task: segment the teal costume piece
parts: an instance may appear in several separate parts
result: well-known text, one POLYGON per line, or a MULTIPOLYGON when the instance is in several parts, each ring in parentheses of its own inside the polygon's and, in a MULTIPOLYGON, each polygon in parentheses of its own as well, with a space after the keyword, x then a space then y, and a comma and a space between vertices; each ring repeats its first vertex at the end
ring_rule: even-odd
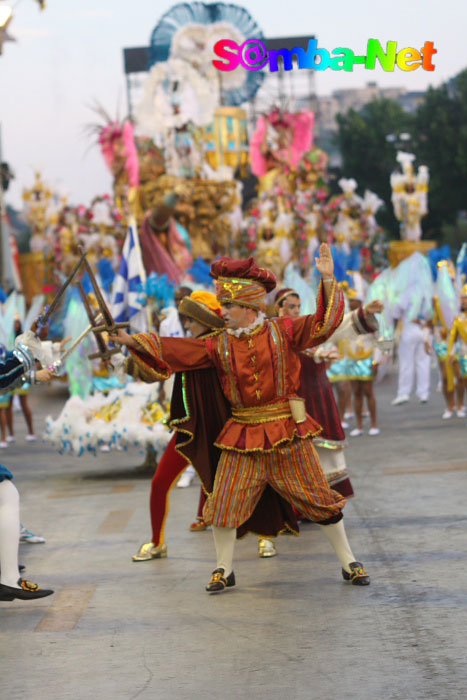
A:
POLYGON ((190 253, 192 252, 192 244, 191 239, 187 230, 177 221, 176 220, 175 224, 178 231, 182 238, 190 253))
POLYGON ((331 383, 342 381, 347 381, 349 378, 349 371, 351 367, 352 361, 347 358, 343 358, 332 363, 331 367, 327 371, 327 375, 331 383))
POLYGON ((348 360, 349 363, 348 368, 348 379, 350 380, 369 381, 374 379, 373 366, 373 358, 371 357, 358 360, 348 360))
POLYGON ((93 390, 96 391, 105 393, 118 388, 123 388, 126 384, 120 382, 119 378, 115 376, 109 377, 93 377, 93 390))
POLYGON ((12 394, 9 392, 5 393, 1 393, 0 396, 0 408, 8 408, 12 394))
POLYGON ((30 382, 24 382, 21 387, 17 388, 12 391, 12 394, 17 395, 25 395, 29 394, 30 386, 30 382))
POLYGON ((447 349, 448 345, 447 342, 434 342, 433 345, 436 354, 439 359, 444 361, 446 359, 447 353, 447 349))
POLYGON ((462 378, 467 378, 467 356, 459 356, 460 372, 462 378))

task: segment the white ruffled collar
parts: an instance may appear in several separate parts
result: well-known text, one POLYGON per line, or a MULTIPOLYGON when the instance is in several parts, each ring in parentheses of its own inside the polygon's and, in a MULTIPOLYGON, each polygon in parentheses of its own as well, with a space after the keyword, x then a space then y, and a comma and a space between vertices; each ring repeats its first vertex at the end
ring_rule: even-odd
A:
POLYGON ((264 312, 260 311, 255 321, 248 326, 243 328, 233 329, 228 328, 226 332, 238 338, 244 335, 248 335, 259 327, 263 325, 265 320, 266 320, 266 316, 264 312))

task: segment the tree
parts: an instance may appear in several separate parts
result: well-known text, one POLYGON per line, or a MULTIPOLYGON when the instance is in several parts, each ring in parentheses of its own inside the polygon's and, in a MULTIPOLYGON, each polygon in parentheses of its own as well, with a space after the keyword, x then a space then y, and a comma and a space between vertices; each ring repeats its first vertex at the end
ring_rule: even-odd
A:
POLYGON ((391 194, 389 178, 396 165, 396 148, 385 139, 390 134, 399 134, 406 130, 412 137, 404 149, 413 152, 417 157, 415 165, 426 164, 430 171, 429 202, 429 214, 423 221, 424 237, 435 239, 441 239, 443 225, 456 223, 459 211, 467 209, 467 199, 465 188, 467 177, 467 68, 450 81, 437 88, 429 88, 424 101, 413 115, 404 112, 398 103, 390 100, 376 100, 365 106, 360 112, 350 111, 345 115, 338 115, 339 132, 338 139, 343 160, 343 171, 347 177, 355 177, 362 189, 368 187, 377 193, 386 203, 386 210, 377 216, 380 223, 395 236, 398 232, 399 227, 392 213, 391 194))
POLYGON ((461 93, 450 95, 447 84, 435 89, 431 88, 427 91, 425 101, 419 107, 415 116, 415 151, 418 163, 424 163, 429 167, 430 173, 429 202, 429 214, 423 225, 427 237, 440 238, 442 225, 456 222, 459 210, 466 207, 465 189, 467 141, 462 116, 466 103, 461 93))
POLYGON ((343 160, 343 172, 346 177, 352 177, 356 179, 362 191, 367 188, 378 194, 385 202, 385 209, 379 213, 378 218, 381 224, 396 237, 400 227, 392 212, 390 176, 396 166, 394 144, 386 140, 389 135, 412 131, 414 122, 413 115, 406 113, 398 103, 392 100, 382 99, 370 102, 358 112, 352 109, 346 114, 337 117, 339 127, 338 140, 343 160))

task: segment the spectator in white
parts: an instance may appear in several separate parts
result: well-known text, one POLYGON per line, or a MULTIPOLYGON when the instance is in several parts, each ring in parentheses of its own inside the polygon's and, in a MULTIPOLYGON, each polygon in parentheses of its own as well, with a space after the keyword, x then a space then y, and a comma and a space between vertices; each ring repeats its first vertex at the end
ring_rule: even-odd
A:
POLYGON ((398 350, 399 360, 399 368, 398 389, 396 398, 392 401, 392 405, 398 405, 408 402, 415 383, 415 391, 420 403, 426 403, 429 398, 430 386, 431 348, 431 338, 429 326, 429 312, 422 308, 415 301, 404 309, 399 308, 396 312, 396 321, 402 321, 402 331, 398 350), (418 311, 414 308, 419 306, 418 311))

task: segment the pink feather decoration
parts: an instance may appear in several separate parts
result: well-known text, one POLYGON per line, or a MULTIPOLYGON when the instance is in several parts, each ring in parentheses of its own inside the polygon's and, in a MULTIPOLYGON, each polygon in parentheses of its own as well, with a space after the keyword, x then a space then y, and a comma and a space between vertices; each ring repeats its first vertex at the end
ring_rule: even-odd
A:
POLYGON ((99 136, 99 142, 104 159, 108 168, 112 171, 115 158, 115 151, 117 142, 122 142, 126 159, 125 160, 125 168, 127 172, 130 187, 137 187, 139 184, 139 167, 138 154, 134 137, 134 129, 131 122, 125 120, 123 127, 116 122, 112 122, 102 129, 99 136))
POLYGON ((126 167, 128 174, 130 187, 137 187, 139 184, 139 163, 137 150, 134 137, 134 129, 133 124, 129 121, 125 121, 123 128, 123 140, 125 148, 126 158, 126 167))
POLYGON ((313 139, 314 113, 310 111, 305 111, 295 114, 275 110, 266 116, 261 116, 258 120, 255 132, 252 137, 250 144, 250 156, 252 172, 259 177, 263 176, 268 172, 267 159, 261 152, 261 146, 269 123, 272 126, 288 126, 293 129, 293 139, 291 145, 287 148, 286 161, 289 167, 293 168, 297 167, 303 155, 312 148, 313 139))

